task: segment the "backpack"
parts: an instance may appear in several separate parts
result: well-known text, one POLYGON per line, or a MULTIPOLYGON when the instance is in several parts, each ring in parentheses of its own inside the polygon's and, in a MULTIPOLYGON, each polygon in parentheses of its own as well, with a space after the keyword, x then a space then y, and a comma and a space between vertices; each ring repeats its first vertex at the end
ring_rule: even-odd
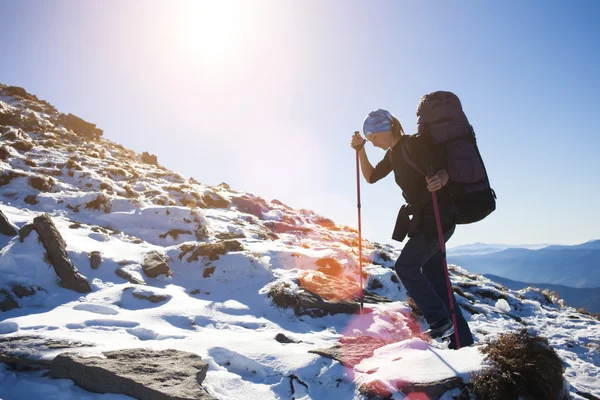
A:
MULTIPOLYGON (((444 146, 447 157, 447 169, 450 179, 457 190, 448 191, 458 209, 457 224, 469 224, 482 220, 496 209, 496 195, 490 185, 485 167, 477 145, 475 133, 464 112, 459 98, 453 93, 445 91, 436 91, 422 97, 416 111, 417 119, 418 134, 424 137, 427 142, 434 146, 444 146)), ((410 164, 414 166, 413 162, 407 160, 410 164)))

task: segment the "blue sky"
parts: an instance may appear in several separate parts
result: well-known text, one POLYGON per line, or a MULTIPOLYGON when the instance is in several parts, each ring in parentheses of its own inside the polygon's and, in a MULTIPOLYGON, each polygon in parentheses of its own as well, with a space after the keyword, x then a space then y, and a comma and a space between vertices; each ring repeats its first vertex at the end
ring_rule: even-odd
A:
MULTIPOLYGON (((595 207, 600 194, 600 138, 597 122, 600 87, 600 3, 594 0, 564 1, 284 1, 220 2, 187 1, 0 1, 0 83, 21 86, 67 113, 73 113, 103 128, 105 137, 137 151, 155 153, 162 165, 207 184, 226 182, 234 189, 249 191, 300 208, 311 209, 342 224, 356 226, 355 154, 348 144, 353 131, 361 129, 363 117, 373 109, 386 108, 398 117, 408 133, 416 128, 415 110, 421 95, 439 89, 457 93, 476 132, 492 185, 498 195, 498 210, 481 223, 459 227, 449 246, 478 242, 517 244, 534 243, 577 243, 600 238, 600 214, 595 207)), ((363 236, 388 243, 397 211, 402 204, 401 192, 391 176, 371 186, 362 181, 363 236)), ((383 156, 383 152, 370 146, 367 153, 373 164, 383 156)))

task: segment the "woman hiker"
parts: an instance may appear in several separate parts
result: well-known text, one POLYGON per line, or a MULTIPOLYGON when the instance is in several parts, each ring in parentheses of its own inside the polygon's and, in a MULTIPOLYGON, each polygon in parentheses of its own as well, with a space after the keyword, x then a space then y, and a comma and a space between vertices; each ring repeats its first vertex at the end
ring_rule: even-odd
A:
MULTIPOLYGON (((406 204, 402 206, 397 218, 393 239, 403 241, 407 235, 409 238, 395 264, 395 271, 409 294, 413 299, 429 325, 429 329, 425 333, 435 339, 450 337, 450 348, 456 348, 454 328, 449 312, 450 306, 442 253, 440 249, 437 226, 431 192, 436 191, 444 241, 451 237, 456 227, 452 201, 449 193, 452 189, 452 183, 445 168, 444 154, 441 150, 428 146, 423 137, 416 135, 406 135, 399 121, 386 110, 379 109, 370 113, 363 122, 363 130, 366 140, 356 131, 351 140, 351 146, 359 152, 360 165, 363 176, 368 183, 375 183, 393 171, 396 183, 400 186, 406 204), (384 158, 374 167, 369 162, 364 146, 367 141, 386 151, 384 158), (431 166, 433 174, 426 178, 412 166, 405 158, 412 159, 415 164, 431 166)), ((455 311, 460 347, 470 346, 474 341, 468 325, 454 298, 455 311)))

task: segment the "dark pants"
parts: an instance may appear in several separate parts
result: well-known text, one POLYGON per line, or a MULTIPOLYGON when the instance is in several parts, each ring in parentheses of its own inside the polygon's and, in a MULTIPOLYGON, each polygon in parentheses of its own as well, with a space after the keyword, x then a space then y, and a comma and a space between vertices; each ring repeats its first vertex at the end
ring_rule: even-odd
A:
MULTIPOLYGON (((395 270, 407 291, 421 311, 426 320, 430 324, 443 319, 450 318, 450 308, 447 284, 443 261, 443 256, 440 250, 439 241, 437 237, 429 241, 421 234, 412 237, 408 240, 395 264, 395 270)), ((453 293, 453 298, 457 329, 461 347, 469 346, 474 343, 468 324, 464 318, 453 293)), ((454 232, 455 226, 444 233, 444 239, 446 243, 454 232)), ((450 348, 456 348, 455 335, 451 336, 450 348)))

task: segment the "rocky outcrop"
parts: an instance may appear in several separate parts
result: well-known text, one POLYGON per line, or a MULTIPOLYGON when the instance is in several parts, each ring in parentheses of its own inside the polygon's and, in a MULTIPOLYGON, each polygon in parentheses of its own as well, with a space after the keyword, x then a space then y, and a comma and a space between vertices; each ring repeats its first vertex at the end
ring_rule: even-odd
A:
POLYGON ((155 155, 153 155, 147 152, 143 152, 141 158, 142 162, 148 164, 158 166, 157 156, 155 155))
POLYGON ((18 229, 14 224, 10 222, 3 212, 0 209, 0 234, 2 234, 8 236, 13 236, 17 235, 18 229))
POLYGON ((104 353, 105 358, 94 357, 90 358, 83 358, 73 353, 64 353, 57 356, 52 362, 50 369, 50 377, 58 379, 71 379, 79 386, 88 391, 99 393, 111 393, 124 394, 142 400, 160 400, 215 399, 204 390, 201 384, 206 376, 208 365, 196 354, 170 349, 161 351, 145 349, 126 349, 104 353))
POLYGON ((29 94, 24 88, 15 86, 8 86, 3 89, 3 90, 5 94, 9 96, 18 97, 29 100, 36 101, 38 100, 36 96, 29 94))
POLYGON ((155 278, 159 275, 165 275, 170 276, 172 271, 171 270, 168 263, 168 259, 163 255, 156 251, 149 251, 145 256, 144 260, 142 264, 142 268, 144 272, 148 277, 155 278))
MULTIPOLYGON (((338 279, 319 273, 310 274, 299 278, 300 287, 291 288, 295 283, 282 281, 274 284, 270 287, 268 295, 275 305, 284 308, 293 308, 297 315, 308 315, 318 317, 330 314, 354 314, 360 312, 360 289, 355 283, 342 279, 338 279)), ((383 303, 393 301, 365 290, 363 291, 363 303, 383 303)))
POLYGON ((96 128, 96 125, 88 122, 72 114, 68 114, 67 116, 63 116, 61 121, 66 129, 68 129, 84 137, 89 138, 96 138, 102 135, 102 130, 96 128))
POLYGON ((91 291, 90 285, 84 277, 77 270, 68 257, 66 250, 66 244, 53 222, 51 218, 47 213, 34 218, 33 224, 22 228, 23 232, 19 231, 19 236, 22 242, 29 232, 33 229, 38 233, 39 237, 47 252, 48 258, 57 274, 61 279, 64 288, 76 291, 80 293, 86 293, 91 291))
POLYGON ((201 257, 208 257, 210 261, 218 260, 220 256, 235 251, 243 251, 244 249, 241 243, 236 240, 225 240, 217 243, 194 244, 184 243, 179 248, 179 260, 183 259, 189 252, 193 252, 187 259, 188 262, 196 261, 201 257))
POLYGON ((51 339, 35 336, 14 336, 10 337, 0 338, 0 362, 4 363, 17 370, 45 369, 49 368, 51 361, 41 357, 49 352, 60 350, 65 351, 70 349, 74 349, 91 346, 90 344, 61 339, 51 339))

